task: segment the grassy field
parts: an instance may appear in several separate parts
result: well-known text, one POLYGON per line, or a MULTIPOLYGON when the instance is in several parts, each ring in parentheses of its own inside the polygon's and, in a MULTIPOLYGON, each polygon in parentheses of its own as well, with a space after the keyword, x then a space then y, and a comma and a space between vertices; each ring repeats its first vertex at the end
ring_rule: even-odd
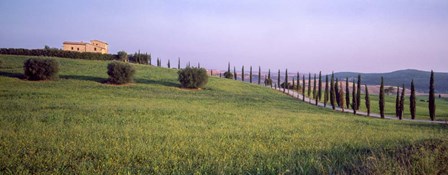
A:
POLYGON ((60 79, 56 81, 45 81, 29 82, 21 79, 23 61, 29 57, 0 55, 0 170, 0 174, 49 173, 88 174, 99 173, 114 174, 118 173, 169 174, 318 174, 348 173, 367 174, 446 174, 448 159, 448 126, 441 125, 377 119, 355 116, 315 107, 270 89, 246 83, 212 77, 205 89, 200 91, 178 89, 176 70, 134 64, 137 70, 135 84, 123 86, 115 86, 103 84, 107 77, 106 66, 108 62, 64 59, 57 58, 61 65, 60 79))

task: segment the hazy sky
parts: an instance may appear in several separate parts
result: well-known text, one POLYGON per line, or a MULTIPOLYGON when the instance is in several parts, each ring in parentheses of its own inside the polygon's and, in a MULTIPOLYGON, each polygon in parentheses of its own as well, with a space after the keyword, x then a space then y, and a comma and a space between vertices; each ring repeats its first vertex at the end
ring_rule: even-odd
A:
POLYGON ((165 65, 167 59, 175 60, 180 56, 183 63, 188 60, 195 66, 197 61, 207 68, 226 69, 229 61, 240 69, 241 65, 275 69, 283 69, 287 68, 291 71, 314 72, 321 70, 325 72, 338 71, 382 72, 410 68, 448 72, 448 0, 301 0, 284 1, 280 0, 133 0, 126 1, 100 0, 79 0, 75 1, 55 0, 0 0, 1 11, 0 47, 41 48, 45 45, 61 48, 63 41, 86 41, 97 39, 108 42, 112 53, 122 50, 133 53, 138 50, 151 53, 153 58, 160 57, 165 65))

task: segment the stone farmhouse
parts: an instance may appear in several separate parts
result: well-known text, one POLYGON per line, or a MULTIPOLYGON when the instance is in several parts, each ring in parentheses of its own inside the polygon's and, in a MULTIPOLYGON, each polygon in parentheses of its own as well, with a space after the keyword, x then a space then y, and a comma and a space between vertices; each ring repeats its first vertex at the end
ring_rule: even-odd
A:
POLYGON ((99 53, 106 54, 108 53, 108 43, 102 41, 96 40, 91 40, 90 43, 84 42, 73 42, 67 41, 63 42, 63 50, 66 51, 85 52, 99 53))

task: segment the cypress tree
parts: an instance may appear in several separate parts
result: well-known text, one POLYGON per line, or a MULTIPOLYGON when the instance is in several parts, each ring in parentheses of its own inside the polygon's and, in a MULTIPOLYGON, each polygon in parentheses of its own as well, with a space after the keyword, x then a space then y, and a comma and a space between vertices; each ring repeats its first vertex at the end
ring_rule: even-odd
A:
POLYGON ((302 85, 303 83, 302 90, 302 96, 304 102, 305 100, 305 86, 306 88, 305 81, 305 75, 302 75, 302 85))
POLYGON ((350 97, 349 84, 348 77, 346 77, 346 84, 345 88, 346 94, 345 93, 346 108, 349 109, 350 107, 350 97))
POLYGON ((330 92, 330 102, 332 106, 332 109, 335 110, 335 103, 336 97, 335 93, 334 80, 334 73, 332 72, 331 78, 330 89, 331 87, 330 92))
POLYGON ((309 72, 308 81, 308 97, 311 98, 311 75, 309 72))
POLYGON ((258 85, 260 85, 261 81, 261 68, 259 65, 258 78, 258 85))
POLYGON ((432 69, 431 71, 430 81, 429 92, 429 102, 428 106, 429 108, 430 118, 433 122, 435 119, 435 112, 436 110, 434 88, 434 73, 432 69))
POLYGON ((384 120, 384 81, 382 76, 381 78, 380 92, 379 97, 379 105, 381 119, 382 117, 384 120))
POLYGON ((167 67, 170 68, 171 68, 170 65, 170 60, 168 60, 167 67))
POLYGON ((340 82, 339 94, 340 98, 339 97, 340 102, 339 102, 341 105, 341 109, 343 113, 344 111, 344 102, 345 104, 344 99, 344 91, 342 86, 342 82, 340 82))
POLYGON ((400 89, 398 85, 397 87, 396 98, 395 109, 395 113, 396 117, 399 117, 399 112, 400 102, 400 98, 399 93, 400 95, 400 89))
POLYGON ((405 90, 404 83, 402 86, 402 90, 400 99, 399 114, 399 119, 401 120, 403 115, 404 107, 404 102, 405 90))
POLYGON ((249 80, 251 84, 252 82, 252 66, 250 66, 250 77, 249 80))
POLYGON ((319 104, 318 103, 317 91, 316 88, 317 88, 316 83, 317 82, 316 79, 316 74, 314 74, 314 79, 313 86, 314 84, 313 89, 313 97, 315 100, 315 105, 319 104))
POLYGON ((292 82, 292 90, 294 90, 295 84, 295 77, 293 77, 292 82))
POLYGON ((324 98, 324 106, 325 108, 329 99, 329 89, 328 82, 329 84, 328 79, 328 75, 326 75, 325 82, 324 98))
POLYGON ((233 69, 234 73, 234 80, 237 80, 237 75, 236 70, 234 65, 234 71, 233 69))
POLYGON ((322 92, 322 82, 321 71, 319 72, 318 83, 318 98, 317 96, 319 102, 321 100, 322 92))
POLYGON ((210 75, 213 76, 213 71, 214 70, 210 69, 210 75))
POLYGON ((270 85, 272 89, 272 84, 271 75, 270 68, 268 71, 268 78, 270 81, 270 85))
POLYGON ((280 89, 281 86, 280 81, 280 70, 278 70, 277 84, 277 85, 280 89))
POLYGON ((357 104, 356 109, 359 110, 361 101, 361 76, 362 75, 358 74, 357 86, 356 101, 357 101, 356 104, 357 104))
POLYGON ((411 119, 415 119, 416 107, 416 98, 415 91, 414 82, 412 79, 411 84, 411 88, 410 103, 410 107, 411 119))
POLYGON ((285 89, 288 89, 289 91, 288 82, 288 72, 286 68, 285 76, 285 80, 284 84, 285 84, 283 88, 283 92, 285 92, 285 89))
POLYGON ((228 68, 227 72, 231 73, 229 72, 231 72, 230 65, 230 61, 228 64, 228 68))
POLYGON ((222 73, 220 71, 219 77, 222 78, 222 73))
POLYGON ((335 86, 335 90, 336 102, 338 107, 341 107, 340 101, 339 97, 340 99, 339 92, 339 81, 337 77, 336 79, 335 86))
POLYGON ((356 94, 356 89, 355 80, 353 80, 352 91, 352 105, 351 105, 353 112, 353 114, 356 114, 356 112, 357 108, 356 110, 357 105, 356 94))
POLYGON ((196 67, 201 68, 200 63, 198 61, 198 66, 196 67))
POLYGON ((370 102, 368 88, 366 84, 365 86, 365 103, 367 111, 367 116, 370 116, 370 102))
POLYGON ((298 71, 297 74, 297 79, 296 77, 297 83, 297 92, 299 95, 300 91, 299 93, 300 89, 300 75, 298 71))
MULTIPOLYGON (((180 69, 180 57, 178 57, 178 69, 180 69)), ((229 67, 229 70, 230 70, 230 67, 229 67)), ((230 63, 229 63, 230 64, 230 63)), ((230 65, 229 65, 230 66, 230 65)), ((230 71, 229 71, 230 72, 230 71)))
POLYGON ((244 66, 242 66, 241 80, 244 82, 244 74, 245 74, 244 70, 244 66))

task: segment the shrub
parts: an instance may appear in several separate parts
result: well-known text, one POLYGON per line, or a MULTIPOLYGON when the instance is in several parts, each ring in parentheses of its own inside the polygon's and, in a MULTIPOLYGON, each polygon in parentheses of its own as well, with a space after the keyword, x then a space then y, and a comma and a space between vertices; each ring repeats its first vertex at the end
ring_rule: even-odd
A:
POLYGON ((201 88, 205 86, 207 84, 208 80, 208 76, 206 70, 203 68, 187 67, 183 69, 180 69, 178 72, 178 79, 181 84, 181 87, 186 88, 201 88))
POLYGON ((125 62, 128 62, 128 54, 124 51, 119 51, 117 54, 118 60, 125 62))
POLYGON ((29 80, 53 80, 58 78, 59 67, 59 63, 56 60, 52 59, 32 58, 30 58, 24 62, 24 70, 25 78, 29 80))
POLYGON ((271 85, 272 85, 272 79, 266 78, 264 82, 264 83, 266 86, 271 85))
POLYGON ((107 69, 108 69, 107 73, 109 76, 108 82, 114 84, 124 84, 129 83, 133 81, 133 77, 135 73, 135 70, 133 66, 128 63, 118 62, 119 61, 114 61, 110 63, 109 62, 107 69))
POLYGON ((293 88, 292 84, 288 82, 286 86, 285 84, 287 83, 284 82, 282 83, 281 84, 281 88, 289 89, 293 89, 293 88))
POLYGON ((228 79, 233 79, 234 77, 232 73, 228 71, 224 73, 224 77, 228 79))

